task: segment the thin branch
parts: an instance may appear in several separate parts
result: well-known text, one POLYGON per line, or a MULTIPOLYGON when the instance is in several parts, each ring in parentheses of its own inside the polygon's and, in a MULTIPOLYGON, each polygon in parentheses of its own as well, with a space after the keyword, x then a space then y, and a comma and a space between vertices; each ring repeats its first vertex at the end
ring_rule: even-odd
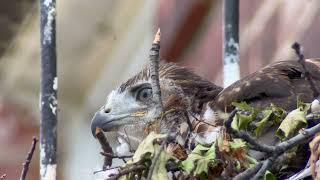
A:
POLYGON ((276 157, 274 156, 264 161, 262 167, 260 169, 252 179, 253 180, 259 180, 263 177, 266 172, 270 167, 271 166, 273 161, 274 161, 276 157))
POLYGON ((133 156, 134 155, 122 156, 117 156, 111 153, 104 152, 100 152, 100 154, 106 157, 112 158, 113 160, 113 158, 122 159, 132 158, 133 156))
MULTIPOLYGON (((29 166, 31 162, 35 149, 36 145, 38 141, 39 140, 35 137, 33 137, 32 144, 30 151, 28 152, 27 157, 24 163, 23 164, 23 168, 20 178, 20 180, 25 180, 29 169, 29 166)), ((3 179, 1 175, 0 179, 3 179)))
POLYGON ((136 166, 131 166, 131 167, 120 170, 119 169, 119 173, 115 174, 108 178, 106 179, 109 180, 116 180, 120 178, 121 176, 129 174, 133 172, 141 171, 146 170, 146 167, 143 165, 134 165, 136 166))
POLYGON ((94 171, 93 174, 94 174, 106 171, 113 169, 121 168, 119 167, 121 166, 117 166, 115 167, 110 167, 105 169, 94 171))
POLYGON ((186 116, 187 123, 189 127, 189 130, 187 135, 186 138, 184 146, 184 148, 188 148, 186 149, 190 150, 189 143, 191 135, 194 129, 193 130, 192 124, 189 117, 189 113, 190 112, 186 111, 184 113, 185 118, 186 116))
POLYGON ((301 64, 303 69, 303 74, 302 72, 303 77, 305 77, 308 81, 314 94, 315 97, 319 96, 319 93, 316 88, 314 83, 311 78, 310 75, 309 71, 306 68, 305 63, 305 59, 304 54, 303 54, 301 45, 297 42, 295 42, 292 46, 292 50, 293 48, 295 52, 299 59, 299 63, 301 64))
MULTIPOLYGON (((160 39, 161 37, 160 28, 159 28, 155 36, 152 46, 149 53, 150 65, 150 69, 151 83, 153 94, 153 100, 156 104, 157 108, 159 114, 162 114, 163 108, 163 106, 161 96, 161 92, 159 78, 160 80, 159 73, 159 69, 160 45, 160 39)), ((158 160, 166 142, 166 140, 164 140, 161 145, 160 149, 158 153, 154 155, 151 166, 148 173, 147 180, 151 180, 155 166, 158 160)))
POLYGON ((215 125, 207 122, 203 120, 198 119, 194 114, 190 113, 189 113, 195 120, 196 121, 200 122, 198 123, 203 123, 210 126, 217 127, 215 125))
MULTIPOLYGON (((111 147, 107 140, 107 139, 104 134, 101 128, 96 128, 96 132, 95 133, 98 140, 104 153, 113 154, 112 148, 111 147)), ((103 167, 104 170, 107 167, 112 165, 112 159, 114 158, 105 156, 103 167)))
POLYGON ((234 179, 235 180, 245 180, 249 179, 253 176, 252 180, 258 180, 262 178, 262 177, 265 173, 270 167, 274 161, 276 157, 274 156, 273 156, 262 162, 257 163, 255 166, 248 169, 237 175, 234 179))
POLYGON ((250 168, 246 169, 246 170, 239 174, 235 177, 234 176, 234 180, 245 180, 249 179, 260 170, 263 164, 264 163, 260 162, 258 163, 254 166, 250 168))
POLYGON ((159 78, 159 64, 160 38, 160 30, 159 28, 156 34, 151 48, 149 53, 150 67, 150 71, 151 83, 153 94, 153 100, 156 104, 157 108, 160 114, 162 112, 163 106, 161 96, 161 92, 159 78))
POLYGON ((131 145, 130 140, 130 139, 127 133, 126 128, 124 128, 125 137, 127 138, 123 138, 129 146, 129 150, 130 152, 134 152, 134 150, 131 145))
POLYGON ((193 130, 192 124, 189 117, 189 113, 186 111, 184 111, 184 115, 186 118, 187 123, 189 128, 189 131, 192 132, 193 130))

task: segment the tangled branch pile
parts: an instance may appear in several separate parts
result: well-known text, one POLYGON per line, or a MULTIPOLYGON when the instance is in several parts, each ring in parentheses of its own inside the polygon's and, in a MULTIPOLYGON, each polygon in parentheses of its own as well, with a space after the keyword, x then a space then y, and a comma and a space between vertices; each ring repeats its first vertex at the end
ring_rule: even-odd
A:
MULTIPOLYGON (((310 108, 310 104, 303 103, 299 101, 296 109, 288 113, 282 109, 274 105, 262 110, 255 109, 244 103, 233 103, 236 108, 231 114, 224 127, 221 129, 217 140, 209 144, 195 142, 197 131, 196 125, 187 140, 186 146, 184 147, 177 143, 175 137, 169 134, 158 134, 151 132, 142 142, 135 152, 133 157, 110 175, 107 179, 139 179, 146 178, 151 168, 153 157, 159 156, 155 164, 152 175, 152 179, 214 179, 218 178, 227 179, 274 179, 292 176, 296 173, 292 169, 295 164, 300 152, 316 133, 320 131, 320 124, 316 123, 320 118, 320 114, 316 113, 306 114, 310 108), (271 127, 277 127, 274 135, 280 142, 275 146, 263 144, 258 141, 259 137, 266 131, 269 131, 271 127), (258 151, 263 153, 263 158, 257 160, 252 150, 258 151)), ((317 150, 319 143, 319 137, 316 137, 312 143, 312 161, 310 165, 313 170, 308 170, 316 176, 317 169, 315 164, 319 156, 317 150)), ((213 125, 206 124, 208 127, 213 125)))

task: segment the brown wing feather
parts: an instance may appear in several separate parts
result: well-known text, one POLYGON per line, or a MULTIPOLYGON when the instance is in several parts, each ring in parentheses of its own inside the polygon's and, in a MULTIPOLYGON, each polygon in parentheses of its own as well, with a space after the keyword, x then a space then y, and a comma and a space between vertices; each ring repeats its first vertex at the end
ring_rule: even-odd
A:
MULTIPOLYGON (((229 86, 222 91, 210 105, 212 108, 229 111, 232 109, 231 103, 234 102, 246 101, 256 107, 260 107, 262 108, 273 103, 287 110, 295 109, 296 105, 297 96, 304 102, 310 102, 315 98, 315 94, 310 86, 310 82, 301 76, 303 69, 299 62, 295 61, 280 61, 282 62, 277 62, 265 67, 261 70, 247 76, 229 86)), ((306 60, 306 67, 318 91, 320 91, 320 60, 318 59, 306 60)))

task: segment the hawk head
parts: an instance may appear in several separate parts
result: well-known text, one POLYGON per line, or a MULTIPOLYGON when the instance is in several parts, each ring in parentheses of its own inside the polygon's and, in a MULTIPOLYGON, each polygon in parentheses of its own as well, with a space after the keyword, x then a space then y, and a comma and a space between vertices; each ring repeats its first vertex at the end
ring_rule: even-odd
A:
MULTIPOLYGON (((112 91, 108 96, 106 102, 95 115, 91 124, 91 129, 94 137, 96 128, 100 128, 106 132, 112 132, 124 133, 129 136, 135 134, 143 132, 145 125, 155 120, 159 114, 155 104, 152 99, 152 92, 149 66, 147 65, 143 70, 136 75, 125 82, 118 88, 112 91)), ((200 114, 205 103, 215 98, 214 97, 223 89, 210 82, 201 78, 189 70, 172 63, 165 63, 161 62, 159 69, 159 75, 162 98, 164 105, 164 109, 169 109, 173 104, 177 104, 195 115, 200 114)))

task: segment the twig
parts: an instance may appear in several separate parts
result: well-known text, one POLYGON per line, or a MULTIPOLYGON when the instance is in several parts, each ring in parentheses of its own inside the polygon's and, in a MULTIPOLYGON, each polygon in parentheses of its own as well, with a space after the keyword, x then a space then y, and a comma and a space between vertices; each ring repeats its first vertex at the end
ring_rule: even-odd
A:
MULTIPOLYGON (((104 153, 113 154, 113 153, 112 149, 105 136, 103 133, 102 129, 100 128, 96 128, 96 132, 95 133, 98 140, 104 153)), ((114 158, 105 156, 103 167, 104 170, 107 167, 112 165, 112 159, 114 158)))
POLYGON ((129 150, 130 152, 134 152, 134 150, 131 145, 130 140, 130 139, 127 133, 126 128, 124 128, 124 131, 126 138, 123 138, 129 146, 129 150))
MULTIPOLYGON (((33 137, 32 145, 30 151, 28 152, 27 157, 24 163, 23 164, 23 168, 20 178, 20 180, 25 180, 29 169, 29 166, 31 162, 33 154, 35 150, 36 145, 38 141, 39 140, 35 137, 33 137)), ((1 179, 3 179, 3 174, 0 178, 1 179)), ((4 174, 4 178, 6 175, 7 174, 4 174)))
POLYGON ((190 150, 190 147, 188 146, 189 144, 190 138, 193 131, 193 129, 192 124, 190 120, 188 111, 186 111, 185 110, 184 115, 186 118, 188 126, 189 126, 189 130, 185 141, 184 148, 188 148, 186 149, 190 150))
POLYGON ((249 168, 236 176, 235 178, 234 176, 234 180, 245 180, 249 179, 260 170, 263 164, 264 163, 260 162, 258 163, 254 166, 250 168, 249 168))
MULTIPOLYGON (((304 56, 302 52, 302 48, 300 44, 298 42, 294 42, 296 43, 292 44, 291 48, 294 50, 299 59, 299 61, 304 61, 304 56)), ((303 64, 304 67, 304 62, 302 62, 303 64)))
MULTIPOLYGON (((161 92, 159 79, 160 79, 159 75, 159 71, 160 43, 160 39, 161 35, 160 32, 160 28, 159 28, 155 36, 152 46, 149 53, 150 65, 150 69, 151 83, 153 94, 153 100, 156 104, 157 109, 159 114, 162 114, 163 108, 163 106, 161 96, 161 92)), ((155 154, 152 160, 152 164, 151 165, 148 173, 147 180, 151 180, 155 166, 158 160, 166 142, 166 140, 164 140, 161 145, 159 152, 155 154)))
POLYGON ((203 123, 210 126, 217 127, 215 125, 210 123, 206 122, 203 120, 198 119, 194 114, 190 113, 189 113, 195 120, 196 121, 200 122, 198 123, 203 123))
POLYGON ((302 65, 303 71, 302 75, 307 79, 310 85, 315 97, 318 97, 319 95, 319 93, 316 88, 314 83, 311 78, 310 75, 309 71, 306 69, 305 62, 304 54, 302 53, 302 49, 301 45, 297 42, 295 42, 292 46, 292 50, 293 48, 295 52, 299 59, 298 63, 299 62, 302 65))
POLYGON ((184 115, 186 118, 187 123, 189 128, 189 131, 192 132, 193 130, 192 124, 189 117, 189 113, 186 111, 184 111, 184 115))
POLYGON ((147 168, 143 165, 136 165, 134 166, 120 170, 119 169, 119 173, 118 174, 114 174, 114 175, 106 179, 109 180, 116 180, 120 178, 121 176, 126 175, 133 172, 141 171, 146 169, 147 168))
POLYGON ((100 152, 100 154, 106 157, 115 158, 119 159, 123 159, 132 158, 133 156, 134 155, 122 156, 117 156, 111 153, 104 152, 100 152))
POLYGON ((156 34, 151 48, 149 53, 150 65, 150 69, 151 85, 153 93, 153 100, 155 104, 156 102, 157 109, 160 115, 160 112, 161 114, 163 108, 161 96, 161 92, 159 78, 159 64, 160 38, 160 30, 159 28, 156 34))
POLYGON ((262 167, 260 169, 252 179, 253 180, 259 180, 264 176, 265 172, 269 169, 276 157, 274 156, 272 156, 272 157, 264 161, 262 167))
POLYGON ((120 166, 115 166, 117 167, 110 167, 105 169, 94 171, 93 174, 95 174, 101 172, 107 171, 113 169, 120 168, 120 166))

